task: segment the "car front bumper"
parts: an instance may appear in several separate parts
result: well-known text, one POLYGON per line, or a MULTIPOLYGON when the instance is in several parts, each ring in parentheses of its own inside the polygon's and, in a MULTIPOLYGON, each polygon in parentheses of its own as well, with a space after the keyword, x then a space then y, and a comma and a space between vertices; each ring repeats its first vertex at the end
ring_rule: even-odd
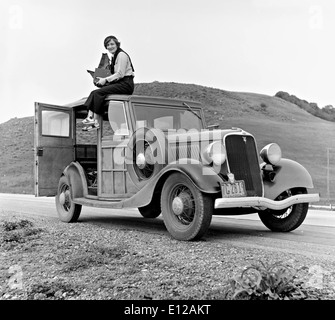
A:
POLYGON ((319 202, 320 198, 319 194, 299 194, 290 197, 283 200, 277 201, 262 197, 246 197, 224 198, 219 198, 215 200, 214 209, 228 208, 251 207, 263 210, 265 209, 280 210, 287 208, 295 204, 302 203, 319 202))

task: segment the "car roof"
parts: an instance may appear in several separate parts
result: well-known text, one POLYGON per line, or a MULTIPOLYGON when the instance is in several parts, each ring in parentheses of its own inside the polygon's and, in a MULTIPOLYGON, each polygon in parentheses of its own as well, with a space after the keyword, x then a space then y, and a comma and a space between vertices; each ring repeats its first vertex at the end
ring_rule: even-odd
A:
MULTIPOLYGON (((186 103, 190 105, 194 108, 202 108, 202 104, 198 102, 181 99, 170 98, 155 96, 130 95, 108 95, 106 98, 107 101, 111 100, 124 101, 129 101, 132 103, 143 103, 152 105, 153 104, 159 106, 166 106, 168 103, 168 106, 183 107, 183 103, 186 103)), ((87 98, 86 97, 71 103, 63 105, 64 106, 71 108, 81 109, 83 106, 87 98)))

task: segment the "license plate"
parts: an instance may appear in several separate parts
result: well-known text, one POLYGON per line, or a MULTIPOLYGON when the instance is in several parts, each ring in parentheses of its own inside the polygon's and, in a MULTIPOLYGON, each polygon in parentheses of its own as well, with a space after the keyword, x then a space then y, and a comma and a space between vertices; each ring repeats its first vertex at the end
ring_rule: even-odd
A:
POLYGON ((242 180, 238 180, 240 181, 236 181, 233 183, 227 182, 223 182, 221 183, 222 197, 239 197, 246 196, 245 185, 244 181, 242 180))

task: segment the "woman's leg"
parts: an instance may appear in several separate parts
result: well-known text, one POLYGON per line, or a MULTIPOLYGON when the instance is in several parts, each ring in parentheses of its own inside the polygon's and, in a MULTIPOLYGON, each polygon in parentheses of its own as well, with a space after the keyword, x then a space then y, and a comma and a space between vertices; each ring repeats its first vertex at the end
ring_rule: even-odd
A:
POLYGON ((104 108, 106 103, 105 98, 110 94, 132 94, 134 90, 134 85, 132 77, 126 77, 117 82, 111 84, 95 90, 91 92, 87 100, 84 105, 88 108, 87 109, 95 114, 104 114, 104 108))
MULTIPOLYGON (((134 90, 134 86, 133 77, 126 77, 115 83, 110 84, 99 89, 92 91, 89 96, 84 105, 88 108, 88 117, 82 122, 85 124, 90 124, 90 130, 88 131, 99 128, 99 120, 101 116, 104 112, 104 110, 106 103, 105 98, 110 94, 132 94, 134 90)), ((86 131, 88 129, 82 128, 86 131)))

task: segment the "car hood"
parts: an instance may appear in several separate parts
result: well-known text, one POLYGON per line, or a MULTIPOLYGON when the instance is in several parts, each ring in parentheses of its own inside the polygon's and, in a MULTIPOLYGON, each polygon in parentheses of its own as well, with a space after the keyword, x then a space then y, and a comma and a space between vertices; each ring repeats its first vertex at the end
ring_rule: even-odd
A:
POLYGON ((185 130, 169 131, 166 136, 169 144, 193 142, 203 142, 208 141, 208 143, 215 141, 221 141, 224 136, 232 134, 245 135, 251 135, 242 129, 238 128, 230 128, 232 129, 216 130, 207 130, 209 129, 199 131, 199 130, 192 129, 187 131, 185 130))

